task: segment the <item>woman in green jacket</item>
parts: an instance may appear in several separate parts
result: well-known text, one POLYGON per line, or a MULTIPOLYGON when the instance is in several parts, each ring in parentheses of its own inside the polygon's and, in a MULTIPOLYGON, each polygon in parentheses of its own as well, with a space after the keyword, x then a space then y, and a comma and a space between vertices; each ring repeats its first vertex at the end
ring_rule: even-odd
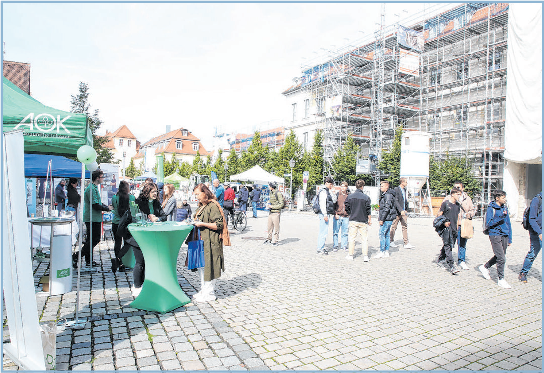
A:
POLYGON ((114 248, 115 258, 111 259, 113 274, 118 270, 124 273, 125 267, 120 261, 128 249, 121 253, 121 247, 123 240, 123 238, 117 235, 118 226, 122 216, 129 208, 130 201, 135 201, 135 197, 129 193, 129 184, 124 180, 120 182, 117 194, 112 197, 113 213, 112 226, 112 230, 114 237, 114 248))

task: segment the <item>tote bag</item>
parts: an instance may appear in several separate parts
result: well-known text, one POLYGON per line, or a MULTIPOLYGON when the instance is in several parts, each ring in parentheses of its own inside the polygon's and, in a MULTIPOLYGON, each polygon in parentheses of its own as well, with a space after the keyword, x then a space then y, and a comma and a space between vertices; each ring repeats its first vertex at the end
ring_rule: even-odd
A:
POLYGON ((472 224, 472 220, 468 219, 462 219, 461 226, 461 237, 469 239, 473 237, 474 233, 473 225, 472 224))
POLYGON ((188 269, 190 270, 198 268, 202 268, 205 266, 204 251, 204 243, 202 239, 201 241, 200 233, 199 229, 195 227, 191 233, 193 236, 194 240, 188 242, 187 265, 188 269))

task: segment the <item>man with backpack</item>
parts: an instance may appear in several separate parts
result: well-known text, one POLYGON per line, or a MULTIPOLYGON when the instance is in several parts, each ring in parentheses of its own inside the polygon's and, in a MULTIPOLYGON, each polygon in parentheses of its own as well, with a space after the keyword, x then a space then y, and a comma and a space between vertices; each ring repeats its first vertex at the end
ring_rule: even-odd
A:
POLYGON ((240 211, 247 211, 247 204, 249 196, 249 193, 247 187, 244 185, 242 185, 239 192, 239 198, 240 208, 239 206, 240 211))
POLYGON ((325 247, 326 238, 328 233, 329 219, 329 215, 334 215, 334 201, 332 196, 329 190, 333 187, 334 181, 331 176, 325 178, 324 188, 320 190, 315 201, 319 206, 318 216, 319 220, 319 229, 317 243, 317 255, 329 255, 325 247))
POLYGON ((380 188, 381 193, 379 203, 379 212, 378 219, 380 227, 379 233, 380 245, 380 252, 374 256, 376 258, 382 258, 389 257, 390 241, 390 229, 393 221, 396 217, 395 197, 389 186, 389 181, 381 181, 380 188))
POLYGON ((540 191, 532 200, 528 209, 524 214, 523 221, 523 227, 529 231, 530 243, 530 249, 524 260, 523 267, 518 277, 520 281, 526 283, 527 281, 527 274, 531 268, 534 261, 538 255, 542 247, 542 194, 540 191))
POLYGON ((459 269, 455 264, 452 254, 452 250, 455 245, 457 234, 461 220, 461 205, 458 203, 462 193, 460 189, 455 187, 451 189, 449 200, 443 201, 439 211, 439 215, 444 215, 445 219, 443 228, 439 233, 443 241, 443 245, 440 252, 437 262, 439 266, 449 270, 452 275, 459 273, 459 269))
POLYGON ((261 190, 255 183, 251 192, 249 196, 250 196, 252 204, 253 218, 257 218, 257 204, 260 200, 261 192, 261 190))
POLYGON ((408 182, 406 178, 402 177, 399 180, 399 185, 394 189, 395 201, 396 201, 395 205, 397 209, 397 215, 395 219, 392 224, 390 231, 390 246, 395 248, 394 238, 398 223, 400 222, 402 227, 403 240, 404 244, 404 249, 413 249, 414 247, 410 243, 408 239, 407 220, 408 219, 407 212, 409 205, 408 206, 407 186, 408 182))
POLYGON ((281 193, 277 191, 277 184, 273 182, 269 183, 270 191, 269 203, 266 205, 269 210, 268 225, 268 238, 264 242, 264 244, 271 244, 275 246, 278 245, 280 228, 280 220, 281 210, 285 204, 284 199, 281 193), (274 241, 272 239, 274 233, 274 241))

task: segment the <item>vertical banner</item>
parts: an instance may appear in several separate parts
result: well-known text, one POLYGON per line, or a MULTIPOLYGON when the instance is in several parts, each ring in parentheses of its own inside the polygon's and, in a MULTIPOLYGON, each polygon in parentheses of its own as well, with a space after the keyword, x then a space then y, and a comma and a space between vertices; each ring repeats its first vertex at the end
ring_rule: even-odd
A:
POLYGON ((303 190, 306 191, 309 179, 309 171, 304 171, 303 174, 303 190))
POLYGON ((32 216, 33 213, 36 217, 36 185, 37 179, 35 178, 27 178, 26 181, 26 203, 29 215, 32 216))
POLYGON ((161 153, 160 155, 156 155, 156 157, 157 163, 156 161, 157 168, 156 166, 157 172, 156 171, 157 176, 157 183, 160 182, 164 182, 164 159, 161 153))

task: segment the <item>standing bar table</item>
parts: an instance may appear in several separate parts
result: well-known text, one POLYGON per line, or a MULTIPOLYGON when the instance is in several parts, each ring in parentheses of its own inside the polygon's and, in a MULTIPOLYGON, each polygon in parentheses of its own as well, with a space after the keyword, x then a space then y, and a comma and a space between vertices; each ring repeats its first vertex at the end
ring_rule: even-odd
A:
POLYGON ((128 225, 128 229, 142 250, 145 262, 145 279, 140 294, 129 306, 137 309, 165 313, 185 305, 191 301, 180 287, 177 277, 177 260, 180 248, 192 229, 194 225, 170 221, 166 222, 144 223, 133 223, 128 225))
POLYGON ((69 218, 43 217, 45 218, 33 218, 29 219, 31 226, 31 250, 33 247, 33 226, 36 225, 42 226, 49 225, 51 229, 50 238, 50 256, 49 279, 49 291, 51 295, 57 295, 64 294, 72 290, 72 234, 54 234, 54 227, 71 224, 76 220, 73 217, 69 218))

